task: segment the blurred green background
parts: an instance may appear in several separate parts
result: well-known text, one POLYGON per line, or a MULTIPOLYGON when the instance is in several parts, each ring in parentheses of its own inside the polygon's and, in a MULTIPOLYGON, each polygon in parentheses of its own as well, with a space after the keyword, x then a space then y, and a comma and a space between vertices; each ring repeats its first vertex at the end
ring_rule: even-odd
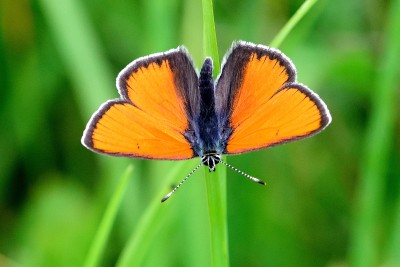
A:
MULTIPOLYGON (((129 162, 135 166, 99 266, 114 266, 151 202, 160 199, 198 163, 198 159, 185 162, 160 162, 108 157, 94 154, 81 145, 80 139, 85 126, 92 113, 106 100, 118 97, 114 82, 119 71, 135 58, 175 47, 184 44, 192 54, 198 67, 203 63, 201 0, 86 1, 72 0, 0 0, 0 266, 81 266, 84 262, 104 211, 129 162), (165 181, 166 174, 178 165, 181 169, 171 181, 165 181)), ((268 181, 269 186, 264 188, 229 170, 227 182, 230 266, 400 266, 400 124, 398 108, 399 99, 400 51, 400 1, 362 0, 320 0, 284 41, 280 49, 294 61, 298 71, 298 79, 318 93, 328 105, 334 121, 324 132, 310 139, 244 155, 228 157, 229 162, 245 172, 268 181)), ((133 262, 139 266, 211 266, 210 233, 204 177, 201 169, 171 199, 161 206, 149 235, 144 236, 141 252, 133 262)), ((215 0, 214 10, 220 58, 234 40, 245 40, 267 45, 302 4, 301 0, 215 0)))

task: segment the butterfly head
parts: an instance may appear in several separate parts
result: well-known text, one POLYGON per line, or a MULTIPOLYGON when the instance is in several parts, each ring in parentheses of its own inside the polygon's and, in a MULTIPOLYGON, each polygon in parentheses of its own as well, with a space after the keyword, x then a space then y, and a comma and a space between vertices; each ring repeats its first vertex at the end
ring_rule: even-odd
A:
POLYGON ((202 156, 201 155, 201 160, 202 164, 208 167, 210 172, 215 171, 215 168, 217 164, 221 162, 221 154, 219 154, 215 152, 210 152, 208 153, 207 153, 202 156))
POLYGON ((247 174, 240 170, 234 167, 226 162, 222 160, 222 155, 214 151, 211 151, 201 156, 201 163, 194 168, 174 189, 163 198, 162 198, 161 202, 165 202, 191 175, 203 165, 207 166, 208 167, 210 172, 215 171, 216 165, 220 163, 221 163, 226 166, 238 173, 249 179, 262 185, 267 185, 264 181, 247 174))

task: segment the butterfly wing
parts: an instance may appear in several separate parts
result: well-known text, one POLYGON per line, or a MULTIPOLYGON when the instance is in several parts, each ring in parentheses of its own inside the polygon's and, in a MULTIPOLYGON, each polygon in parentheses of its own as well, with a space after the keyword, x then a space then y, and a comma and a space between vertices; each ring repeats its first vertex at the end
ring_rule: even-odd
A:
POLYGON ((121 71, 117 78, 117 86, 122 99, 108 101, 102 105, 89 122, 82 138, 82 143, 88 148, 96 152, 107 154, 132 157, 158 159, 186 159, 194 156, 191 146, 184 136, 185 132, 190 129, 190 122, 198 111, 199 107, 199 98, 197 85, 198 79, 192 62, 184 48, 180 47, 170 51, 141 58, 134 61, 121 71))
POLYGON ((226 154, 235 154, 250 151, 304 138, 317 133, 322 130, 330 123, 331 119, 329 112, 325 104, 318 96, 305 86, 296 82, 296 74, 295 67, 287 57, 277 50, 263 46, 238 41, 232 48, 226 59, 216 85, 216 110, 221 122, 219 126, 230 129, 231 133, 225 149, 226 154))

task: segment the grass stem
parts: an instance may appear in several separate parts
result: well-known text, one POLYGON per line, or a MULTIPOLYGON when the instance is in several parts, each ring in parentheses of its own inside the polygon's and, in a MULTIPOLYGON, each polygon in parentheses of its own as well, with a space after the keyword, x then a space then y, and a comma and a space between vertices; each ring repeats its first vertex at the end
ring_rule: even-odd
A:
MULTIPOLYGON (((207 190, 208 206, 211 231, 211 240, 212 258, 213 266, 229 266, 228 239, 227 216, 226 185, 226 168, 219 166, 215 172, 211 172, 205 171, 205 177, 207 190)), ((204 52, 206 56, 210 56, 213 60, 214 64, 214 78, 220 71, 217 41, 214 21, 212 0, 202 0, 203 16, 203 28, 204 52)))
POLYGON ((289 34, 292 30, 298 23, 308 12, 314 5, 318 0, 306 0, 300 7, 296 12, 288 21, 282 28, 275 37, 270 43, 270 46, 273 47, 278 48, 289 34))
POLYGON ((98 229, 95 237, 91 246, 84 265, 86 267, 92 267, 97 266, 103 254, 106 243, 116 216, 127 185, 128 181, 133 169, 133 165, 128 165, 128 166, 121 178, 119 183, 107 207, 98 229))

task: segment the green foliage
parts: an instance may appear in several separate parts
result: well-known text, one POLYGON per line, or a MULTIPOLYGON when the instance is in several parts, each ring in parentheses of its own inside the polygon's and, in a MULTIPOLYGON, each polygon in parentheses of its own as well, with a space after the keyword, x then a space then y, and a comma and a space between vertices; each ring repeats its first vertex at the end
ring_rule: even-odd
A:
MULTIPOLYGON (((198 163, 198 159, 183 162, 151 161, 118 158, 96 155, 82 147, 80 140, 84 127, 92 113, 106 100, 118 97, 114 82, 119 71, 134 59, 151 53, 165 51, 182 44, 187 46, 198 67, 204 60, 202 37, 209 38, 213 34, 203 33, 201 1, 164 0, 132 1, 18 1, 4 0, 0 7, 0 266, 81 266, 85 263, 94 266, 211 266, 213 261, 212 238, 208 204, 206 179, 218 179, 219 175, 206 178, 202 167, 166 202, 160 205, 159 200, 198 163), (129 164, 134 166, 133 175, 123 176, 129 164)), ((359 266, 400 266, 400 171, 399 114, 398 110, 399 88, 396 78, 400 71, 399 0, 383 1, 306 1, 312 8, 290 28, 283 27, 301 7, 302 1, 262 1, 214 0, 214 15, 217 40, 206 40, 206 54, 211 55, 216 63, 234 40, 244 40, 277 46, 292 59, 297 68, 299 81, 309 86, 325 100, 333 115, 333 122, 324 132, 310 139, 266 150, 228 158, 229 163, 268 182, 267 188, 257 185, 219 165, 219 172, 227 172, 226 197, 229 240, 229 261, 231 266, 293 266, 350 265, 359 266)))
POLYGON ((117 213, 126 188, 128 183, 128 180, 131 174, 133 169, 132 165, 128 165, 127 169, 121 179, 116 190, 112 198, 109 202, 101 222, 98 227, 97 232, 90 248, 90 251, 88 252, 84 266, 87 267, 97 266, 101 260, 101 256, 104 252, 104 247, 105 247, 113 225, 117 213))

